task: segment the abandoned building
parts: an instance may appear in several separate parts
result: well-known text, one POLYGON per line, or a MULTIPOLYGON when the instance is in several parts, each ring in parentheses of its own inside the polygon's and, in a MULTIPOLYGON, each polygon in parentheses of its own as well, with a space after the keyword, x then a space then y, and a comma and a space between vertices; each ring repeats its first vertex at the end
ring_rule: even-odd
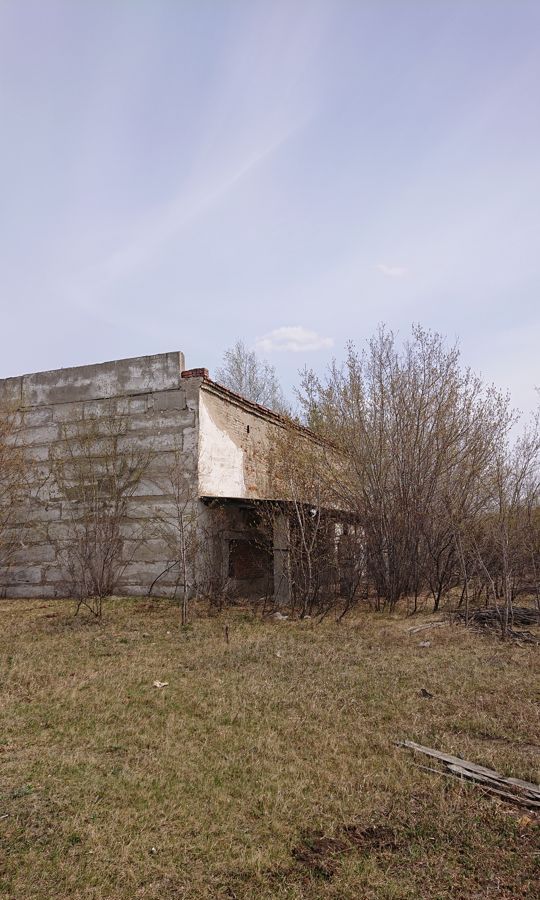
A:
MULTIPOLYGON (((273 515, 271 527, 263 519, 264 504, 276 500, 267 453, 274 433, 283 428, 284 420, 278 415, 228 390, 211 380, 206 369, 185 370, 183 353, 175 352, 20 376, 0 381, 0 405, 15 411, 20 425, 17 438, 33 468, 34 491, 17 512, 16 546, 0 572, 0 592, 7 597, 61 597, 69 590, 65 554, 73 529, 73 511, 85 486, 77 483, 77 467, 90 439, 109 448, 92 450, 89 456, 99 457, 113 451, 117 459, 146 459, 135 481, 129 482, 120 527, 123 561, 114 592, 120 595, 170 595, 180 582, 196 584, 198 571, 206 565, 237 594, 269 596, 286 601, 289 592, 287 511, 273 515), (175 542, 189 524, 199 543, 190 555, 184 544, 184 560, 179 559, 161 525, 176 525, 175 542), (57 470, 61 461, 67 474, 60 486, 57 470)), ((103 482, 98 490, 113 490, 103 482)), ((118 480, 118 470, 107 477, 118 480)))

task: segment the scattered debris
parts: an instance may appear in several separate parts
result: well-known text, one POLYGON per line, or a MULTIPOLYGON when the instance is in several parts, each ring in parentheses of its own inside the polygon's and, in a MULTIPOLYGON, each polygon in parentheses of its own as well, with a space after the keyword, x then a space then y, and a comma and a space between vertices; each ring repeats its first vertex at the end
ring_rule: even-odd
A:
MULTIPOLYGON (((529 631, 514 631, 514 626, 522 626, 532 625, 540 626, 540 609, 529 607, 513 607, 509 613, 508 620, 508 626, 505 633, 509 637, 521 642, 540 644, 540 636, 533 634, 529 631)), ((484 607, 471 610, 467 614, 463 611, 457 611, 454 615, 455 620, 488 629, 492 628, 502 629, 504 610, 499 607, 484 607)))
POLYGON ((281 611, 277 611, 272 614, 271 618, 275 620, 286 620, 289 618, 288 615, 285 615, 280 612, 281 611))
POLYGON ((468 761, 407 740, 398 743, 398 745, 424 754, 441 761, 444 765, 444 770, 431 768, 427 770, 441 774, 450 774, 476 783, 485 790, 498 796, 504 800, 534 810, 540 810, 540 785, 514 778, 508 778, 495 771, 468 761))
POLYGON ((426 648, 431 646, 431 641, 422 641, 418 643, 420 647, 426 648))
POLYGON ((437 620, 437 621, 409 627, 407 631, 413 634, 423 630, 439 627, 442 627, 450 625, 448 621, 437 620))
POLYGON ((281 658, 281 655, 282 657, 281 651, 277 650, 275 653, 275 655, 277 658, 281 658))
MULTIPOLYGON (((500 626, 502 620, 504 609, 497 607, 483 607, 469 610, 468 621, 483 625, 491 625, 500 626)), ((540 625, 540 610, 533 607, 513 607, 509 615, 509 624, 522 626, 531 625, 540 625)), ((465 620, 466 615, 464 611, 457 611, 454 617, 460 620, 465 620)))
POLYGON ((0 816, 0 820, 1 820, 5 819, 9 817, 9 814, 3 814, 1 815, 0 816))
POLYGON ((162 682, 158 680, 153 681, 153 686, 157 688, 162 688, 169 685, 169 682, 162 682))

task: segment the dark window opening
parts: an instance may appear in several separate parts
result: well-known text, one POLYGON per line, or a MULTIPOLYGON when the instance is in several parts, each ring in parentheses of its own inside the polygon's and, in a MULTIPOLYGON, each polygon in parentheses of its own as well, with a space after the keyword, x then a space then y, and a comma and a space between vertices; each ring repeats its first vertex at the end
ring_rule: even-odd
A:
POLYGON ((237 539, 229 541, 229 555, 228 576, 235 579, 252 579, 262 577, 268 574, 271 556, 269 547, 258 541, 245 539, 237 539))

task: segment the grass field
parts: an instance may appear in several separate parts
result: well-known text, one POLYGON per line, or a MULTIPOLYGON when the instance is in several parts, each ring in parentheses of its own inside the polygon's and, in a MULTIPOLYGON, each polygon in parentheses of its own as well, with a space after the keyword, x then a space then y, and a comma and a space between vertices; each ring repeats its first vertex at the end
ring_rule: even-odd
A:
POLYGON ((261 621, 244 611, 198 620, 183 632, 178 626, 178 610, 165 602, 110 601, 102 623, 71 615, 72 605, 62 602, 0 601, 0 898, 119 898, 360 898, 537 898, 540 894, 540 830, 536 818, 451 778, 421 770, 411 752, 396 747, 397 740, 410 738, 529 780, 540 780, 540 655, 534 647, 506 644, 452 625, 410 635, 411 620, 363 613, 343 624, 261 621), (156 689, 155 679, 169 684, 156 689))

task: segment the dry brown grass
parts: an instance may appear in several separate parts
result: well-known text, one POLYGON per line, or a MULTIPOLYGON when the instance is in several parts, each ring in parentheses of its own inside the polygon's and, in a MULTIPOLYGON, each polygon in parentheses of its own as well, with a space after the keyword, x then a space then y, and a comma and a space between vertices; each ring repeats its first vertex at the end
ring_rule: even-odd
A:
POLYGON ((83 616, 73 619, 66 602, 0 602, 1 686, 0 777, 0 871, 1 898, 59 898, 132 900, 136 898, 459 898, 537 898, 540 875, 539 824, 474 787, 418 769, 412 756, 394 745, 408 737, 529 780, 539 780, 539 653, 534 647, 511 645, 452 626, 409 635, 410 620, 385 618, 367 613, 344 623, 261 622, 245 612, 199 621, 182 632, 178 627, 178 610, 166 603, 110 602, 102 625, 83 616), (224 639, 224 621, 230 622, 230 645, 224 639), (154 679, 170 682, 164 689, 153 688, 154 679), (419 695, 422 687, 434 695, 430 700, 419 695))

